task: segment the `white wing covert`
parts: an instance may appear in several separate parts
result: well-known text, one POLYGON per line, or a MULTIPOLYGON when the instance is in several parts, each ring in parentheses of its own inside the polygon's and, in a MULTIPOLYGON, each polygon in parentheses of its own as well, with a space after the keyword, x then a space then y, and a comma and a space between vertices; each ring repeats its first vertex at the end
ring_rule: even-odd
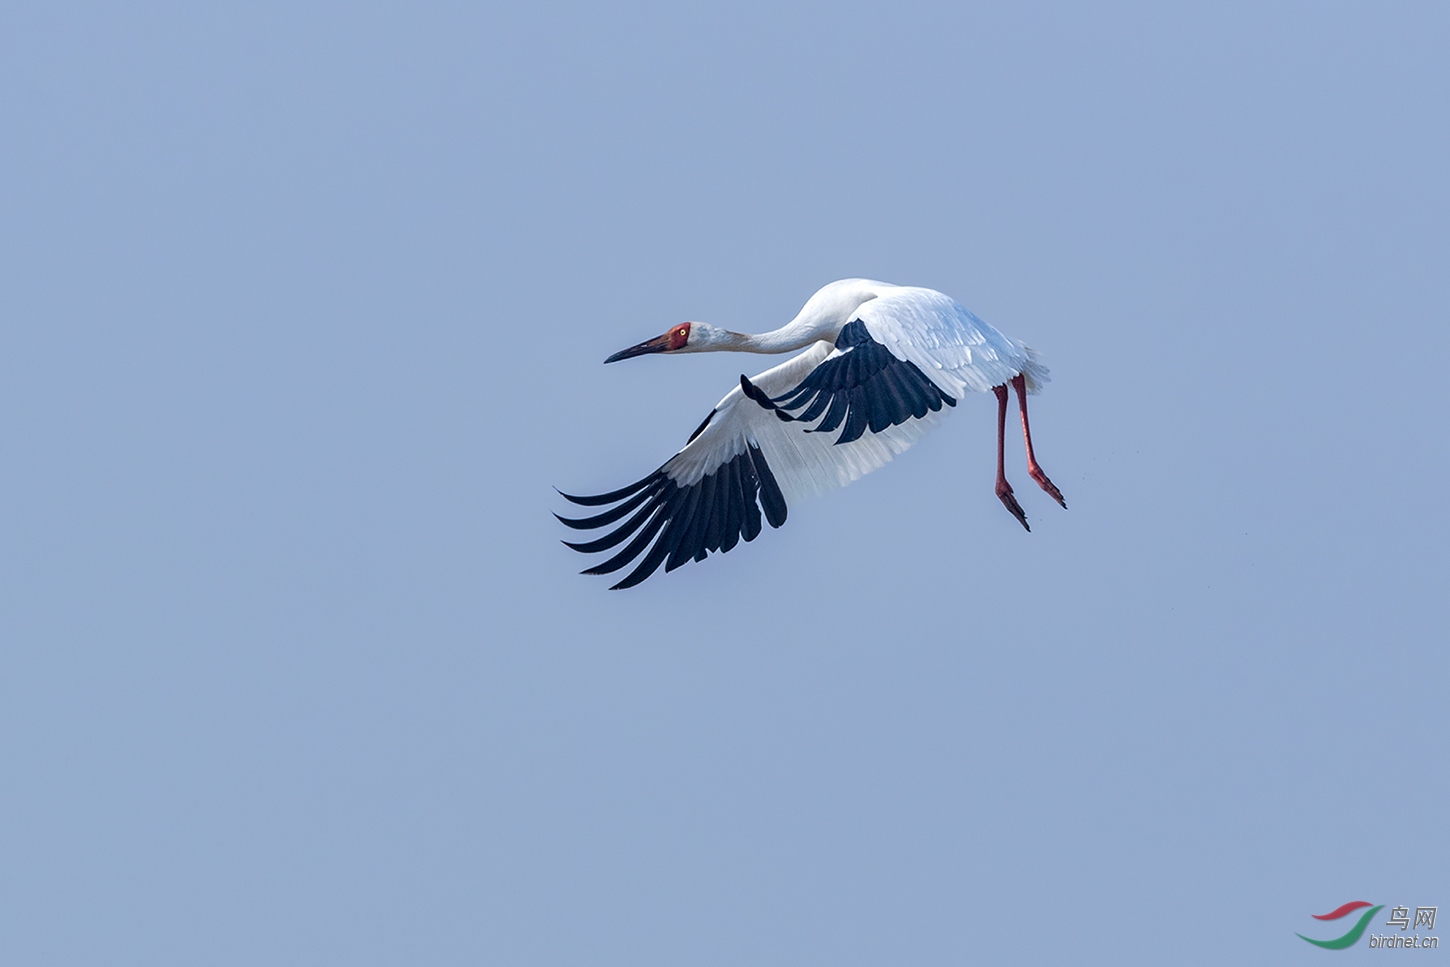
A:
POLYGON ((1008 337, 947 296, 934 290, 914 287, 894 287, 861 306, 856 315, 876 341, 887 347, 896 358, 913 363, 946 393, 959 398, 966 391, 987 392, 1022 374, 1029 393, 1036 393, 1049 380, 1047 368, 1039 362, 1035 351, 1008 337))

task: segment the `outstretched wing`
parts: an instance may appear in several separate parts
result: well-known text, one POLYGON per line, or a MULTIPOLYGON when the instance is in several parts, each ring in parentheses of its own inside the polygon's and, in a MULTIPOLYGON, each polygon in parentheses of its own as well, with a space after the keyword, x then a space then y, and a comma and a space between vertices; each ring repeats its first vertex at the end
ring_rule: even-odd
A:
POLYGON ((760 535, 763 517, 774 528, 785 523, 789 506, 802 498, 842 486, 891 461, 935 425, 940 402, 921 416, 838 445, 826 434, 807 433, 746 396, 745 385, 767 395, 793 390, 837 350, 823 341, 736 388, 726 395, 691 437, 683 449, 652 474, 627 487, 598 496, 562 496, 583 506, 617 505, 592 517, 559 520, 575 529, 599 529, 623 520, 622 524, 594 541, 564 543, 580 552, 595 553, 626 545, 605 562, 585 570, 586 574, 609 574, 639 562, 613 589, 633 587, 664 566, 667 571, 716 551, 725 552, 760 535))

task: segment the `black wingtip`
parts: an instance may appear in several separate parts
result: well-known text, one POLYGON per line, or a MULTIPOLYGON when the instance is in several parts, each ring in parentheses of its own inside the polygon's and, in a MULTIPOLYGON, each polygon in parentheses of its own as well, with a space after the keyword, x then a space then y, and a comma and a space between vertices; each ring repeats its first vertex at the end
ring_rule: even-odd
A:
POLYGON ((586 506, 599 506, 620 501, 636 493, 640 490, 656 481, 661 475, 660 470, 628 486, 606 494, 594 495, 572 495, 564 492, 555 487, 556 492, 565 499, 579 505, 586 506))
POLYGON ((562 497, 571 502, 582 505, 588 505, 589 498, 572 495, 565 492, 556 487, 551 487, 562 497))
POLYGON ((743 393, 749 398, 768 410, 776 409, 775 405, 768 395, 753 384, 746 375, 742 374, 740 378, 740 382, 743 393))
POLYGON ((704 561, 712 552, 727 553, 741 541, 750 542, 760 535, 763 519, 774 529, 785 524, 789 511, 775 476, 759 446, 752 444, 696 483, 681 488, 662 470, 620 492, 580 499, 593 504, 623 500, 617 507, 592 517, 574 518, 553 514, 563 525, 582 530, 611 524, 633 510, 634 516, 602 537, 589 542, 561 541, 566 547, 585 553, 604 551, 628 540, 628 544, 610 559, 582 570, 581 575, 607 575, 633 564, 635 568, 609 588, 620 591, 639 585, 660 569, 671 571, 689 561, 704 561))
POLYGON ((741 388, 746 397, 754 401, 763 408, 774 413, 782 422, 794 422, 797 418, 780 408, 772 398, 749 380, 743 373, 741 379, 741 388))

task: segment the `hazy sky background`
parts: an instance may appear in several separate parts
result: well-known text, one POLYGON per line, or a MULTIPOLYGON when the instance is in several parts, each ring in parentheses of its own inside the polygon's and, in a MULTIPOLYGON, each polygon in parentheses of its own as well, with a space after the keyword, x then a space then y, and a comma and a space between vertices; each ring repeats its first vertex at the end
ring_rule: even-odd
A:
POLYGON ((18 5, 0 11, 0 942, 12 964, 1311 964, 1333 956, 1295 938, 1343 932, 1309 917, 1352 899, 1450 908, 1446 360, 1450 344, 1450 13, 1444 3, 1179 5, 396 5, 18 5), (793 507, 785 529, 616 594, 561 544, 553 490, 611 490, 661 464, 756 357, 601 359, 687 318, 754 332, 780 326, 821 283, 856 275, 939 288, 1043 353, 1054 380, 1033 408, 1038 455, 1072 507, 1063 513, 1030 483, 1014 445, 1010 473, 1035 528, 1028 536, 992 496, 994 406, 978 395, 898 462, 840 492, 793 507))

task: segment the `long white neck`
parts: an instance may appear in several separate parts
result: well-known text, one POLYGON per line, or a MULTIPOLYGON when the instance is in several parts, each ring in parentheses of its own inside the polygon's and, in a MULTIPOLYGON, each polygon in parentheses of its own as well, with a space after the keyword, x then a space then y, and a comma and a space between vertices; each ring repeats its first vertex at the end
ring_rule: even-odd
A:
POLYGON ((834 341, 846 323, 863 304, 896 287, 883 283, 860 279, 848 279, 829 284, 814 294, 793 320, 779 329, 755 335, 737 333, 700 324, 702 331, 698 338, 692 333, 689 348, 698 351, 738 351, 767 354, 782 353, 800 349, 820 340, 834 341))
POLYGON ((821 339, 830 337, 828 333, 821 332, 817 326, 807 326, 793 322, 781 328, 761 334, 745 334, 722 330, 716 330, 717 335, 707 346, 700 347, 708 351, 734 351, 767 354, 785 353, 803 348, 821 339))

